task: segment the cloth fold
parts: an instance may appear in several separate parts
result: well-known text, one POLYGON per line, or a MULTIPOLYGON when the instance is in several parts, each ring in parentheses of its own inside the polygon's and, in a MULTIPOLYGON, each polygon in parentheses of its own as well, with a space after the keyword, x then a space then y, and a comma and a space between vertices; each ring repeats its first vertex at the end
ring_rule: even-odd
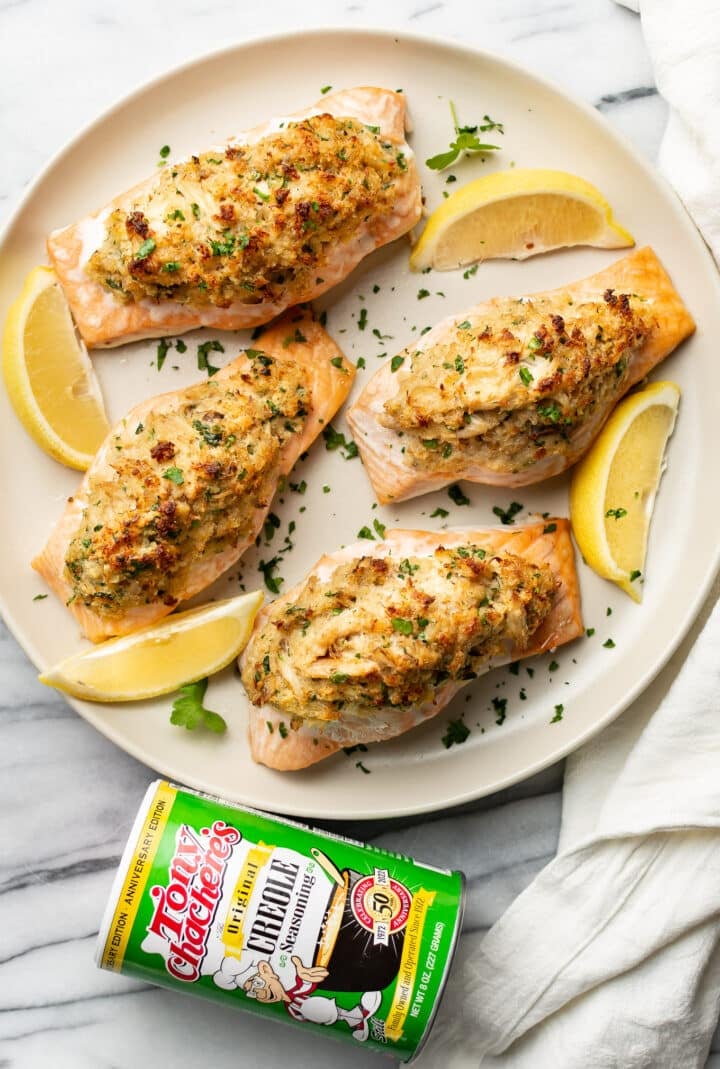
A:
POLYGON ((626 7, 640 12, 645 39, 652 60, 657 88, 670 106, 670 115, 659 153, 659 166, 681 198, 712 251, 716 260, 720 265, 720 200, 717 194, 720 175, 720 122, 717 117, 720 106, 720 12, 716 0, 618 0, 626 7))
POLYGON ((704 1065, 717 1015, 720 986, 720 666, 720 608, 718 604, 659 710, 645 724, 622 720, 569 761, 564 809, 590 815, 590 823, 565 824, 560 852, 485 936, 475 932, 464 938, 439 1017, 419 1067, 541 1069, 545 1066, 638 1069, 691 1069, 704 1065), (597 797, 598 781, 608 787, 605 801, 593 811, 587 800, 597 797))

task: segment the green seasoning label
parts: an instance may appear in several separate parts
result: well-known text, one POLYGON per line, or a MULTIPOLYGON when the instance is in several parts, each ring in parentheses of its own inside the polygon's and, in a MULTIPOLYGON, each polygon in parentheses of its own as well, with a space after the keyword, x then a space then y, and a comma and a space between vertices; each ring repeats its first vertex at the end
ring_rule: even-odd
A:
POLYGON ((159 783, 150 790, 127 848, 99 938, 99 965, 265 1014, 289 1018, 306 1028, 338 1034, 392 1053, 407 1062, 425 1035, 443 989, 460 922, 463 877, 419 865, 408 858, 379 851, 159 783))

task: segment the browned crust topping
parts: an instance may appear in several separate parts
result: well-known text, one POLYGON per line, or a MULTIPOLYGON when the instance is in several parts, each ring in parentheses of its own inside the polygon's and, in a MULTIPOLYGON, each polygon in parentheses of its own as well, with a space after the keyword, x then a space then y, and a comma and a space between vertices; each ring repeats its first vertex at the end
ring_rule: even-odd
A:
POLYGON ((602 301, 569 302, 561 315, 556 310, 558 299, 497 300, 479 322, 464 321, 424 350, 408 350, 395 396, 385 403, 382 423, 408 435, 405 453, 415 466, 454 473, 475 461, 500 470, 521 471, 549 454, 565 455, 572 451, 574 434, 599 409, 606 408, 625 392, 631 358, 645 342, 653 320, 641 297, 606 290, 602 301))
POLYGON ((105 242, 90 256, 87 273, 121 300, 170 299, 200 306, 228 307, 232 302, 255 303, 263 301, 296 303, 317 284, 318 272, 337 245, 352 241, 359 229, 392 213, 397 197, 397 186, 407 168, 403 153, 375 127, 367 127, 356 120, 324 114, 289 124, 251 145, 232 145, 224 151, 210 152, 163 170, 152 190, 140 196, 130 212, 115 210, 107 220, 105 242))
POLYGON ((108 615, 158 600, 173 606, 186 595, 189 571, 245 540, 253 528, 257 509, 266 508, 275 489, 282 446, 289 435, 301 432, 307 413, 306 371, 298 364, 275 361, 257 349, 254 354, 249 367, 222 381, 212 379, 190 388, 147 415, 141 423, 123 426, 106 446, 108 462, 90 476, 82 522, 66 553, 65 574, 72 588, 71 602, 77 599, 92 610, 108 615))
POLYGON ((291 603, 276 603, 254 641, 243 668, 243 683, 254 705, 269 703, 291 716, 330 720, 349 715, 369 715, 378 708, 418 706, 447 680, 470 680, 493 658, 525 646, 552 608, 557 582, 548 565, 534 565, 511 553, 489 555, 481 546, 472 544, 450 550, 441 547, 430 557, 394 558, 364 557, 337 566, 327 581, 311 576, 291 603))

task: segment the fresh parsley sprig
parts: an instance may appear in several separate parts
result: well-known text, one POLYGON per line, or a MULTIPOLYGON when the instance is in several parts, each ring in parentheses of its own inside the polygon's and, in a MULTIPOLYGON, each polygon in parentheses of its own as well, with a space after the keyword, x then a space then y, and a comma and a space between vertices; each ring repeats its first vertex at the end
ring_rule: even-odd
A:
POLYGON ((184 727, 188 730, 194 730, 200 725, 217 734, 225 733, 227 726, 226 722, 221 715, 205 708, 203 702, 209 679, 204 678, 195 682, 181 686, 179 696, 174 700, 170 720, 173 725, 184 727))
POLYGON ((452 165, 463 154, 471 154, 482 152, 498 150, 500 146, 482 142, 477 134, 495 130, 504 134, 503 124, 495 121, 485 114, 483 123, 470 126, 460 126, 454 104, 451 100, 450 107, 456 140, 451 141, 448 151, 440 153, 426 160, 426 165, 433 170, 441 171, 452 165))

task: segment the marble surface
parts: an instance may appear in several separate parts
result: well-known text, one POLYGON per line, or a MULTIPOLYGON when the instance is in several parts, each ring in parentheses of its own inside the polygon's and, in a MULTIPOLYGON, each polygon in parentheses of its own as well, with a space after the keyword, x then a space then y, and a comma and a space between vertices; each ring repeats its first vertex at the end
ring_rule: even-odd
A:
MULTIPOLYGON (((350 1068, 382 1064, 361 1049, 345 1048, 137 983, 95 970, 92 953, 99 920, 134 812, 153 773, 104 740, 55 694, 37 683, 33 668, 7 631, 0 631, 0 1068, 7 1069, 111 1067, 121 1069, 135 1064, 231 1067, 336 1066, 340 1059, 350 1068)), ((402 2, 315 0, 311 12, 285 0, 268 5, 209 0, 102 5, 91 0, 1 0, 0 7, 1 132, 5 160, 0 176, 0 216, 7 217, 29 180, 66 139, 128 90, 188 57, 252 36, 313 26, 390 26, 458 40, 511 57, 594 105, 650 159, 655 159, 666 116, 666 106, 656 93, 637 18, 607 0, 462 0, 402 2)), ((445 867, 462 865, 470 880, 469 928, 488 928, 555 852, 560 818, 562 770, 558 765, 527 782, 471 807, 471 811, 379 826, 340 828, 445 867)), ((707 1065, 720 1068, 720 1052, 707 1065)))

